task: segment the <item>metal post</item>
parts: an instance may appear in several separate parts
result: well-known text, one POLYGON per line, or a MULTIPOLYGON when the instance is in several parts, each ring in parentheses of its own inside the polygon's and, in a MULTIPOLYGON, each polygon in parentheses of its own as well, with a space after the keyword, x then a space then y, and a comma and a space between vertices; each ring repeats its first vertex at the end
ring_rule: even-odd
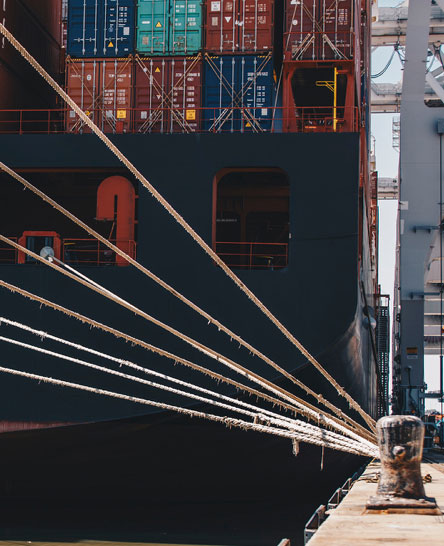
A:
POLYGON ((414 416, 405 416, 395 415, 381 418, 377 423, 377 433, 381 464, 381 473, 376 496, 370 497, 366 506, 367 510, 376 510, 386 512, 392 510, 413 510, 417 513, 441 513, 434 499, 426 497, 422 479, 420 465, 422 457, 424 434, 425 427, 421 420, 414 416))

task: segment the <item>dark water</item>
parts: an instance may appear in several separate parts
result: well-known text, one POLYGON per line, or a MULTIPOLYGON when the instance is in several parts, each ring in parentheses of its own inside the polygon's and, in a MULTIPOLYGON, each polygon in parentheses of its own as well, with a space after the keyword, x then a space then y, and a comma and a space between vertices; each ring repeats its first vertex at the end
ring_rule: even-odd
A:
POLYGON ((227 429, 210 424, 174 419, 154 423, 143 419, 0 435, 0 539, 22 543, 26 542, 73 543, 88 540, 129 544, 142 543, 231 546, 277 546, 283 538, 290 538, 292 546, 302 546, 304 525, 315 509, 326 502, 333 492, 364 463, 365 459, 327 450, 320 470, 321 450, 315 446, 302 445, 298 457, 293 456, 291 442, 254 433, 227 429))
POLYGON ((312 510, 313 502, 307 499, 307 504, 296 513, 293 506, 281 503, 277 499, 268 503, 252 501, 248 503, 189 503, 185 505, 173 503, 148 503, 143 505, 139 503, 119 505, 114 502, 89 505, 80 502, 57 504, 34 501, 0 504, 0 539, 17 542, 76 542, 86 540, 116 542, 120 544, 145 543, 239 546, 266 546, 277 545, 282 538, 291 538, 291 545, 303 545, 303 527, 312 510))

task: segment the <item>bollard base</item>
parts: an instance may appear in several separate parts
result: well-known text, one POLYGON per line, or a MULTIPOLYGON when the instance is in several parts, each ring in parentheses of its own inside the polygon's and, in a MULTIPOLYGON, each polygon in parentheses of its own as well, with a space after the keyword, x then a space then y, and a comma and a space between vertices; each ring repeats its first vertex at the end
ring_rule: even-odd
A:
POLYGON ((428 515, 441 515, 442 513, 437 504, 434 498, 429 497, 420 499, 414 499, 390 496, 371 496, 368 501, 364 513, 369 514, 389 514, 404 513, 428 515))

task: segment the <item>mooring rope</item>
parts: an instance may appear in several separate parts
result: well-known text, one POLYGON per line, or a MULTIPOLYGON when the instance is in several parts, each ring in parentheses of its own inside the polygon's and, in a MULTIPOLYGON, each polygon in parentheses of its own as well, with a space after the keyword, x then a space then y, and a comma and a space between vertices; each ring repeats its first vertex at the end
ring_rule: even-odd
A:
MULTIPOLYGON (((35 380, 44 383, 71 388, 127 401, 146 405, 159 408, 166 411, 171 411, 192 417, 197 417, 224 424, 229 427, 236 427, 245 430, 253 430, 270 434, 281 437, 313 444, 359 455, 377 457, 377 449, 355 449, 351 447, 346 448, 341 444, 322 437, 317 438, 310 434, 304 434, 268 426, 253 422, 249 422, 239 419, 229 417, 225 417, 155 401, 140 398, 85 385, 62 380, 0 366, 0 372, 6 373, 35 380)), ((268 420, 264 415, 264 421, 268 420)))
POLYGON ((179 338, 204 354, 210 357, 270 391, 299 408, 299 411, 309 418, 316 420, 320 419, 337 429, 346 430, 348 435, 353 434, 344 423, 339 424, 329 415, 310 408, 306 402, 297 400, 295 396, 230 359, 211 349, 169 326, 136 307, 107 289, 104 288, 94 281, 90 280, 84 275, 79 276, 66 270, 53 262, 45 259, 19 244, 0 234, 0 240, 1 240, 62 274, 131 311, 137 315, 153 323, 179 338))
POLYGON ((144 274, 189 307, 198 313, 209 322, 245 348, 265 362, 308 394, 316 399, 318 403, 322 404, 343 420, 358 430, 363 429, 360 425, 332 403, 325 399, 322 395, 315 392, 295 377, 232 331, 172 287, 107 239, 101 235, 73 214, 6 165, 0 161, 0 169, 7 173, 13 178, 38 196, 106 246, 111 250, 122 257, 144 274))
POLYGON ((153 196, 225 273, 269 319, 283 334, 331 384, 339 394, 346 399, 350 407, 358 412, 373 432, 375 431, 375 421, 347 392, 331 375, 288 330, 222 260, 213 250, 183 218, 142 174, 89 118, 38 62, 30 54, 6 28, 1 22, 0 31, 11 44, 65 101, 108 148, 127 168, 143 186, 147 188, 153 196))
MULTIPOLYGON (((64 314, 92 327, 111 334, 117 338, 125 341, 171 360, 175 363, 179 363, 184 365, 209 376, 219 382, 223 382, 230 385, 251 395, 269 402, 274 406, 277 406, 295 413, 305 414, 296 407, 262 392, 231 379, 171 353, 116 329, 60 305, 0 279, 0 285, 13 293, 17 294, 64 314)), ((337 430, 348 429, 348 436, 359 441, 365 439, 372 443, 375 441, 375 437, 372 433, 365 429, 359 434, 334 416, 328 416, 328 418, 335 422, 337 430)), ((330 426, 321 418, 320 421, 326 426, 330 426)), ((317 408, 307 404, 314 412, 317 408)))
POLYGON ((320 431, 324 434, 339 441, 343 441, 345 445, 360 445, 364 444, 368 447, 375 447, 375 443, 360 439, 354 442, 337 434, 301 421, 293 419, 225 395, 182 381, 170 376, 156 372, 122 359, 117 358, 52 335, 34 329, 28 326, 0 317, 0 325, 4 323, 21 329, 38 336, 43 340, 49 339, 118 363, 121 367, 123 365, 134 369, 198 391, 229 403, 229 405, 217 402, 213 400, 180 390, 109 369, 83 360, 7 337, 0 335, 0 340, 18 346, 71 362, 126 379, 134 381, 175 394, 218 406, 231 411, 237 411, 251 417, 261 414, 269 418, 271 423, 277 425, 300 431, 300 427, 293 428, 302 423, 305 431, 309 430, 316 434, 320 431), (233 404, 237 404, 246 410, 235 408, 233 404))
MULTIPOLYGON (((262 412, 261 408, 251 405, 252 411, 195 394, 186 392, 181 390, 107 368, 79 359, 32 345, 10 338, 0 336, 0 341, 8 343, 71 362, 105 373, 161 390, 177 395, 185 397, 204 403, 216 406, 232 412, 236 412, 254 419, 255 420, 262 419, 267 421, 267 424, 282 427, 299 432, 307 433, 311 434, 315 437, 322 437, 328 439, 332 439, 345 447, 350 446, 354 448, 363 447, 363 442, 355 442, 347 438, 296 419, 291 420, 283 419, 277 414, 270 413, 271 415, 262 412)), ((369 443, 366 447, 375 447, 369 443)))

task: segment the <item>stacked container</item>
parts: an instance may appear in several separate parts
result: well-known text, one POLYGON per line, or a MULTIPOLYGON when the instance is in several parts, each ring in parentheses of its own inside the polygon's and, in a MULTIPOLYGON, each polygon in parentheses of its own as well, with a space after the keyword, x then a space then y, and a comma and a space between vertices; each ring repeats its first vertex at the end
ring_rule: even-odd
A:
MULTIPOLYGON (((128 132, 132 131, 133 58, 135 35, 135 0, 68 0, 68 20, 66 74, 66 84, 67 92, 74 100, 104 132, 128 132)), ((66 121, 66 129, 71 132, 89 132, 88 128, 80 121, 74 111, 68 111, 66 121)))
POLYGON ((135 95, 134 128, 136 132, 144 133, 155 132, 194 132, 200 129, 201 115, 200 117, 202 69, 202 63, 201 56, 193 57, 161 57, 141 58, 136 55, 135 66, 135 95))
POLYGON ((162 56, 185 55, 194 55, 200 51, 202 39, 202 6, 200 0, 139 0, 137 7, 137 27, 136 48, 138 53, 149 56, 156 55, 162 56))
POLYGON ((271 130, 275 90, 272 55, 274 36, 274 0, 207 0, 205 44, 204 93, 204 130, 218 132, 242 132, 247 131, 258 132, 271 130))
MULTIPOLYGON (((127 59, 67 59, 66 68, 66 77, 68 93, 76 103, 98 126, 105 133, 131 132, 132 82, 133 62, 131 56, 127 59)), ((89 128, 80 120, 72 109, 67 113, 66 127, 69 132, 90 132, 89 128)))
POLYGON ((186 133, 198 131, 201 127, 202 56, 200 52, 202 47, 202 5, 200 0, 138 0, 137 9, 137 24, 134 99, 135 103, 134 118, 134 130, 141 133, 154 132, 182 132, 186 133))
POLYGON ((240 132, 249 131, 258 132, 271 130, 274 87, 272 59, 271 55, 262 56, 256 55, 236 55, 213 56, 206 54, 205 61, 204 112, 204 129, 211 132, 240 132))
POLYGON ((285 21, 284 52, 286 60, 328 60, 349 59, 353 58, 354 45, 353 40, 354 32, 354 0, 285 0, 285 21))
POLYGON ((283 130, 288 132, 295 131, 325 132, 356 131, 355 96, 359 102, 360 92, 360 48, 361 0, 285 0, 283 55, 283 130))
POLYGON ((229 53, 265 53, 273 50, 274 15, 273 10, 273 0, 207 0, 206 35, 205 47, 206 51, 220 54, 229 53))
POLYGON ((134 36, 135 28, 134 23, 135 9, 134 0, 68 0, 68 22, 67 53, 72 57, 124 57, 134 52, 134 36))

